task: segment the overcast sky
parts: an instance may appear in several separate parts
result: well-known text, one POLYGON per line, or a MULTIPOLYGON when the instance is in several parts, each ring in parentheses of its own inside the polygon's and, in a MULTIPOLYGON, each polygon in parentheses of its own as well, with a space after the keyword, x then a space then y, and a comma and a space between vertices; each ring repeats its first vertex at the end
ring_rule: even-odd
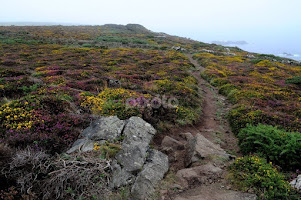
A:
POLYGON ((165 32, 171 34, 184 36, 208 42, 214 40, 240 40, 255 41, 260 40, 265 41, 285 43, 293 40, 298 41, 300 47, 301 25, 301 0, 180 0, 104 0, 39 0, 0 0, 0 22, 61 22, 87 24, 101 24, 112 23, 119 24, 136 23, 141 24, 153 31, 165 32))

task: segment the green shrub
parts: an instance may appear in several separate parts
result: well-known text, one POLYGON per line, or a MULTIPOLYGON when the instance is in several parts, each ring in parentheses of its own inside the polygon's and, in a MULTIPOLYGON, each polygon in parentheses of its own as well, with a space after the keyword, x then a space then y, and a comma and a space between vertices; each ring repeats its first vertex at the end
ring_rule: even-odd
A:
POLYGON ((264 60, 262 59, 254 59, 249 61, 251 62, 249 63, 256 64, 260 62, 264 60))
POLYGON ((230 179, 234 185, 234 186, 243 191, 248 191, 249 189, 253 189, 257 195, 259 199, 268 200, 273 200, 288 199, 293 200, 298 198, 297 194, 287 181, 285 181, 285 177, 274 168, 271 163, 267 163, 266 159, 255 156, 244 156, 246 157, 237 158, 235 162, 229 167, 231 172, 230 179))
POLYGON ((272 126, 268 125, 258 124, 257 126, 249 125, 241 130, 238 135, 239 143, 241 151, 245 154, 250 153, 254 153, 258 154, 262 156, 285 169, 294 169, 301 166, 301 134, 297 132, 290 133, 272 126))
POLYGON ((224 84, 226 85, 222 85, 219 89, 219 93, 223 95, 227 96, 227 98, 231 101, 229 102, 236 103, 237 101, 237 99, 235 94, 239 91, 238 90, 236 86, 231 84, 224 84))
POLYGON ((32 93, 31 92, 35 91, 39 88, 40 84, 35 84, 30 86, 26 87, 28 86, 19 87, 18 89, 24 90, 22 91, 26 94, 32 93))
POLYGON ((287 79, 286 79, 285 83, 288 84, 293 84, 300 85, 301 87, 301 76, 295 76, 295 77, 287 79))
POLYGON ((225 79, 221 78, 213 78, 215 79, 211 79, 210 84, 216 87, 219 87, 227 84, 228 82, 229 84, 229 81, 225 79))
POLYGON ((179 105, 176 109, 177 117, 177 122, 182 125, 188 124, 192 124, 198 120, 201 112, 200 109, 196 109, 188 108, 180 106, 179 105))

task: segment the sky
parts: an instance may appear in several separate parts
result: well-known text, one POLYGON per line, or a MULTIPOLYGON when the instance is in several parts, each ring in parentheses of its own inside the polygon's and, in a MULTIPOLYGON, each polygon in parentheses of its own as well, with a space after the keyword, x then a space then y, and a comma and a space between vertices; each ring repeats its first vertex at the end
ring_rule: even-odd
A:
POLYGON ((140 24, 153 31, 166 33, 190 38, 205 42, 209 42, 219 40, 230 41, 245 40, 259 52, 260 48, 265 48, 272 53, 278 48, 278 51, 290 51, 289 53, 301 53, 301 0, 189 0, 105 0, 85 0, 83 1, 75 0, 0 0, 0 22, 46 22, 69 23, 99 25, 110 23, 121 24, 135 23, 140 24))

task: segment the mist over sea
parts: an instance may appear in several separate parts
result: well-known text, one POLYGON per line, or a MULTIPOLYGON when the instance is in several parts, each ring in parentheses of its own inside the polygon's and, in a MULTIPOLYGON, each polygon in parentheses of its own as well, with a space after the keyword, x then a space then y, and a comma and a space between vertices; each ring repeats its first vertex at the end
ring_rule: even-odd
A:
POLYGON ((277 56, 284 57, 296 60, 301 61, 301 50, 300 46, 296 47, 293 47, 287 44, 284 44, 280 45, 274 44, 264 45, 260 43, 248 43, 246 44, 235 44, 225 45, 228 46, 236 46, 246 51, 257 53, 270 54, 276 55, 277 56))
POLYGON ((248 33, 244 31, 245 32, 237 32, 229 30, 225 31, 205 31, 195 30, 188 32, 184 30, 177 30, 169 31, 172 35, 176 35, 193 39, 199 41, 209 43, 218 43, 224 46, 236 46, 246 51, 252 52, 254 53, 271 54, 296 60, 301 61, 301 38, 298 33, 300 29, 300 28, 295 29, 297 30, 291 31, 286 30, 281 32, 272 33, 268 31, 256 31, 248 33))

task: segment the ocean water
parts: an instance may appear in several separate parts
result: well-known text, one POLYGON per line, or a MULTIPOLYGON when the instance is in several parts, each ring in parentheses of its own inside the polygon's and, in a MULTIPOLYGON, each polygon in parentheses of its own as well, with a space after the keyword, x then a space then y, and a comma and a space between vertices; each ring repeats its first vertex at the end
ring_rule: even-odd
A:
POLYGON ((283 44, 281 45, 274 44, 272 45, 264 45, 256 43, 249 43, 247 44, 239 45, 241 44, 236 44, 226 45, 229 46, 236 46, 246 51, 257 53, 268 54, 272 54, 278 56, 296 60, 299 61, 301 61, 301 48, 300 46, 292 47, 288 45, 283 44))
POLYGON ((245 32, 242 33, 238 32, 237 33, 230 30, 214 31, 210 30, 206 31, 194 30, 196 31, 187 32, 186 30, 180 31, 175 30, 173 35, 176 35, 207 43, 212 43, 216 41, 220 42, 224 46, 236 46, 246 51, 252 52, 254 53, 271 54, 296 60, 301 62, 301 39, 300 35, 298 31, 286 30, 282 32, 270 32, 269 30, 263 31, 251 31, 247 33, 245 32), (226 41, 234 41, 235 44, 230 44, 226 41))

